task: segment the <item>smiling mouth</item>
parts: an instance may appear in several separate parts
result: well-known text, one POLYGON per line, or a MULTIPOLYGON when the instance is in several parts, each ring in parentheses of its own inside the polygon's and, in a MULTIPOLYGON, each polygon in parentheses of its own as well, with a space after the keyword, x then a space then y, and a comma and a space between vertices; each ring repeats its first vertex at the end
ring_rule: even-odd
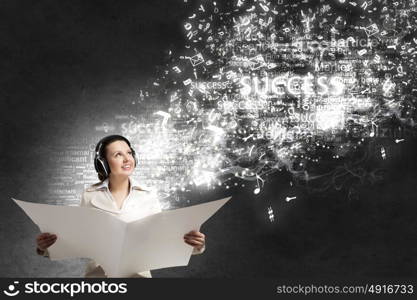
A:
POLYGON ((125 165, 127 166, 122 166, 122 169, 126 170, 130 170, 131 169, 131 165, 125 165))

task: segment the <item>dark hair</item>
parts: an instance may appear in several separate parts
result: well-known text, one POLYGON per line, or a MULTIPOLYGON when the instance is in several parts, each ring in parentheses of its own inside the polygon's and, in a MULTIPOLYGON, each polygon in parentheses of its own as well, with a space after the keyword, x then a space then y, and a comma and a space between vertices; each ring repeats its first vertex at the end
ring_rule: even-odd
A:
MULTIPOLYGON (((110 173, 110 168, 107 161, 106 156, 106 146, 116 141, 123 141, 127 143, 131 150, 134 157, 135 157, 135 152, 131 146, 131 144, 128 139, 120 135, 110 135, 103 138, 98 142, 96 146, 95 151, 94 165, 98 175, 100 182, 93 185, 98 185, 102 183, 107 178, 110 173)), ((136 164, 136 157, 135 159, 135 166, 136 164)))

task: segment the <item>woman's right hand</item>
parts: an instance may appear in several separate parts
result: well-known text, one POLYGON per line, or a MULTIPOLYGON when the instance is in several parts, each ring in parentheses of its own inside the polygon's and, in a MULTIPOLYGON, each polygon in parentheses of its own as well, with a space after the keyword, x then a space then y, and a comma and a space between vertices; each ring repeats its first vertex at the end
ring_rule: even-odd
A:
POLYGON ((57 238, 58 237, 54 234, 46 233, 42 233, 38 235, 36 239, 37 244, 37 248, 42 251, 44 251, 53 244, 54 244, 57 238))

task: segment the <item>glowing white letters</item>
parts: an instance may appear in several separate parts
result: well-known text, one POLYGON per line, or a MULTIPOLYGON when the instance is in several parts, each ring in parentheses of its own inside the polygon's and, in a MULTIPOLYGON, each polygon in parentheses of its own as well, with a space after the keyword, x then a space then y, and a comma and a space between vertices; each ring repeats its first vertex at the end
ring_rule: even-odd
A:
POLYGON ((326 76, 320 76, 315 81, 315 77, 310 74, 303 76, 294 76, 290 77, 278 76, 272 79, 266 76, 261 79, 257 77, 243 76, 240 80, 241 87, 240 91, 241 95, 246 96, 252 94, 264 96, 271 95, 269 94, 280 96, 285 95, 287 92, 293 95, 304 95, 309 96, 318 94, 322 96, 325 95, 337 96, 343 94, 345 86, 341 77, 334 76, 329 78, 326 76))

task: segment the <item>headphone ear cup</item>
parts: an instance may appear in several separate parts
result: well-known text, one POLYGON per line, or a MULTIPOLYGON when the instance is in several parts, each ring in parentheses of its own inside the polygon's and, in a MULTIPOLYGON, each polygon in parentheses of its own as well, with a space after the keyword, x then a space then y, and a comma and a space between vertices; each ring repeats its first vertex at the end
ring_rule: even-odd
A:
POLYGON ((101 173, 103 171, 100 168, 100 164, 99 164, 97 152, 94 158, 94 166, 97 173, 101 173))
POLYGON ((106 177, 108 177, 110 170, 109 166, 106 160, 104 158, 104 162, 103 160, 100 156, 98 152, 97 151, 94 160, 94 165, 96 172, 101 174, 105 176, 106 177))
POLYGON ((104 158, 104 160, 100 158, 97 158, 97 161, 100 163, 101 167, 101 168, 103 172, 106 177, 109 175, 110 171, 109 166, 106 160, 104 158))

